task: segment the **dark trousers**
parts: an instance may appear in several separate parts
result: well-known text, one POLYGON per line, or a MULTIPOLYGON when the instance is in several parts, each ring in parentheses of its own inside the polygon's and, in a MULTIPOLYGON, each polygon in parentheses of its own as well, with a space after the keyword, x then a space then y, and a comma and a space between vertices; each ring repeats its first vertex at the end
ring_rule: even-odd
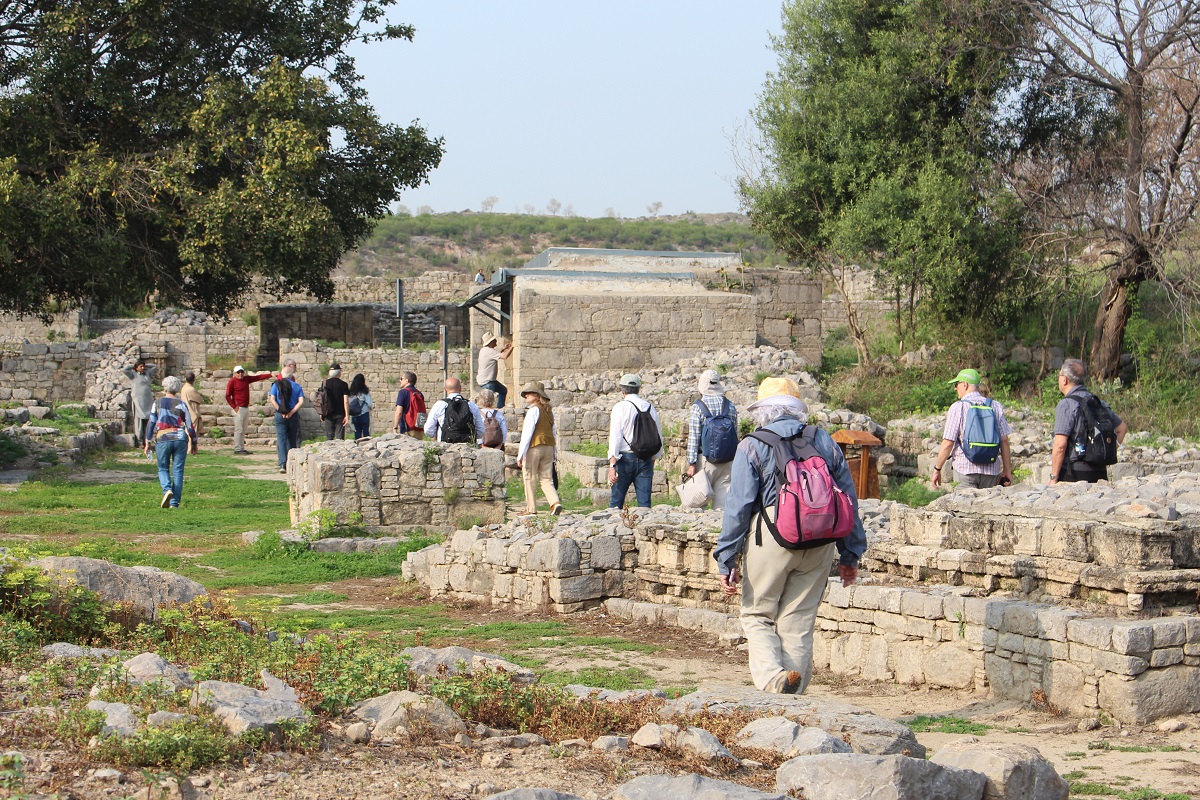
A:
POLYGON ((277 411, 274 416, 274 421, 277 437, 277 454, 280 468, 286 467, 288 452, 300 446, 300 434, 301 430, 299 417, 294 415, 290 418, 286 418, 277 411))
POLYGON ((496 393, 497 397, 496 408, 504 408, 508 391, 506 386, 495 380, 482 384, 482 388, 490 390, 496 393))
POLYGON ((1061 482, 1080 482, 1095 483, 1108 478, 1106 466, 1095 466, 1082 462, 1071 462, 1067 460, 1061 468, 1057 479, 1061 482))
POLYGON ((353 424, 355 439, 363 438, 370 435, 370 412, 350 418, 353 424))
POLYGON ((649 508, 651 505, 651 496, 653 481, 654 459, 642 459, 631 453, 622 453, 616 462, 617 482, 611 487, 610 508, 623 508, 628 490, 631 484, 634 488, 638 507, 649 508))
POLYGON ((344 416, 339 416, 335 417, 328 417, 323 420, 324 431, 326 440, 341 439, 345 439, 345 430, 346 420, 344 416))

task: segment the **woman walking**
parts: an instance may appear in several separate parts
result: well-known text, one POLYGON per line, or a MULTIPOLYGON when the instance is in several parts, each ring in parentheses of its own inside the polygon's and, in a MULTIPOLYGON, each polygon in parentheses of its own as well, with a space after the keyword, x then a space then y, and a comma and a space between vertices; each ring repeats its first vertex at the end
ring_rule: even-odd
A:
POLYGON ((517 463, 522 470, 525 489, 526 513, 536 514, 536 486, 540 483, 543 493, 550 504, 551 515, 562 514, 562 505, 552 478, 556 455, 555 422, 549 399, 541 382, 535 382, 525 385, 520 394, 527 405, 517 463))
POLYGON ((478 395, 478 403, 485 427, 481 433, 482 447, 503 450, 508 434, 506 419, 502 410, 496 407, 497 394, 492 390, 483 388, 478 395))
POLYGON ((363 374, 359 373, 354 376, 349 388, 348 408, 354 431, 355 440, 370 436, 370 412, 373 407, 373 402, 363 374))
POLYGON ((183 382, 177 377, 169 376, 163 380, 164 396, 153 403, 144 433, 144 451, 148 458, 151 442, 155 446, 162 497, 160 508, 178 508, 181 501, 184 468, 188 451, 196 452, 196 442, 193 415, 187 404, 179 396, 183 382))

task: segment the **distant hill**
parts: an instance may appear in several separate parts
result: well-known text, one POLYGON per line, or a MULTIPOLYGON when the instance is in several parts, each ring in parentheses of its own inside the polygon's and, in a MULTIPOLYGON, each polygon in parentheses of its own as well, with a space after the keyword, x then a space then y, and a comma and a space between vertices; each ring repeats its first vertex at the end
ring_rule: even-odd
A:
POLYGON ((481 267, 488 274, 499 268, 520 266, 547 247, 557 246, 672 251, 708 251, 741 253, 748 264, 760 266, 784 263, 768 237, 753 232, 743 214, 692 214, 635 219, 599 218, 463 212, 412 216, 393 216, 383 219, 363 246, 345 256, 338 272, 349 275, 402 276, 418 274, 432 268, 451 269, 473 272, 481 267))

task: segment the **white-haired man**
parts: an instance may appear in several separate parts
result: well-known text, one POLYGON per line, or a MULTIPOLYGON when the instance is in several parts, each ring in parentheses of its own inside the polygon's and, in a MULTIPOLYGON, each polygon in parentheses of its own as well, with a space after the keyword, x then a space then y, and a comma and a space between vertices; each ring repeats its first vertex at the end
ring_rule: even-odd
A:
POLYGON ((841 450, 826 432, 814 427, 806 432, 807 411, 796 382, 786 378, 769 378, 760 383, 757 401, 746 408, 765 438, 775 438, 789 446, 802 438, 826 463, 830 477, 853 504, 853 527, 843 538, 810 540, 798 549, 784 548, 771 533, 760 535, 760 518, 780 520, 775 512, 780 487, 777 472, 787 466, 776 462, 775 448, 758 438, 746 437, 737 448, 720 537, 712 555, 718 563, 724 593, 732 596, 742 582, 741 620, 749 647, 749 664, 755 687, 767 692, 797 694, 804 693, 812 676, 812 640, 817 610, 825 591, 835 555, 840 554, 838 571, 844 587, 857 579, 859 560, 867 546, 852 478, 841 450), (744 551, 741 569, 737 559, 744 551))
POLYGON ((732 464, 738 442, 738 421, 736 408, 725 396, 725 388, 719 373, 712 368, 701 372, 698 381, 698 389, 702 397, 691 406, 689 417, 689 436, 687 449, 685 474, 690 477, 702 470, 706 475, 713 490, 712 509, 723 510, 730 485, 732 464))

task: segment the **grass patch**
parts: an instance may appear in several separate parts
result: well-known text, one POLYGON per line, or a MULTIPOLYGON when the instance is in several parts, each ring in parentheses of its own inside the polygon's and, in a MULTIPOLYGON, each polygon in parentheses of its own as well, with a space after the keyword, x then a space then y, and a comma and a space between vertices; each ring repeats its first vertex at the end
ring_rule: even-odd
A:
POLYGON ((983 735, 990 731, 992 726, 953 716, 919 715, 904 723, 915 733, 923 733, 927 732, 968 735, 983 735))
POLYGON ((24 443, 16 437, 5 434, 0 434, 0 469, 6 469, 10 467, 18 460, 26 456, 28 451, 24 443))
POLYGON ((286 599, 287 604, 321 605, 343 602, 349 598, 345 594, 324 590, 316 590, 296 595, 286 599))
POLYGON ((894 482, 889 480, 888 485, 882 493, 883 499, 895 501, 913 507, 924 507, 947 492, 946 491, 930 489, 926 482, 920 478, 911 478, 906 480, 894 482))
POLYGON ((606 443, 598 442, 581 442, 573 445, 569 448, 573 451, 592 458, 603 459, 607 457, 608 447, 606 443))
POLYGON ((1182 746, 1174 745, 1150 746, 1128 745, 1113 744, 1107 740, 1096 741, 1088 744, 1088 749, 1093 750, 1134 753, 1169 752, 1178 752, 1183 750, 1182 746))
POLYGON ((623 691, 634 689, 656 689, 656 681, 641 668, 631 667, 620 669, 589 667, 574 671, 552 671, 543 673, 541 680, 548 685, 557 685, 580 684, 591 687, 623 691))

